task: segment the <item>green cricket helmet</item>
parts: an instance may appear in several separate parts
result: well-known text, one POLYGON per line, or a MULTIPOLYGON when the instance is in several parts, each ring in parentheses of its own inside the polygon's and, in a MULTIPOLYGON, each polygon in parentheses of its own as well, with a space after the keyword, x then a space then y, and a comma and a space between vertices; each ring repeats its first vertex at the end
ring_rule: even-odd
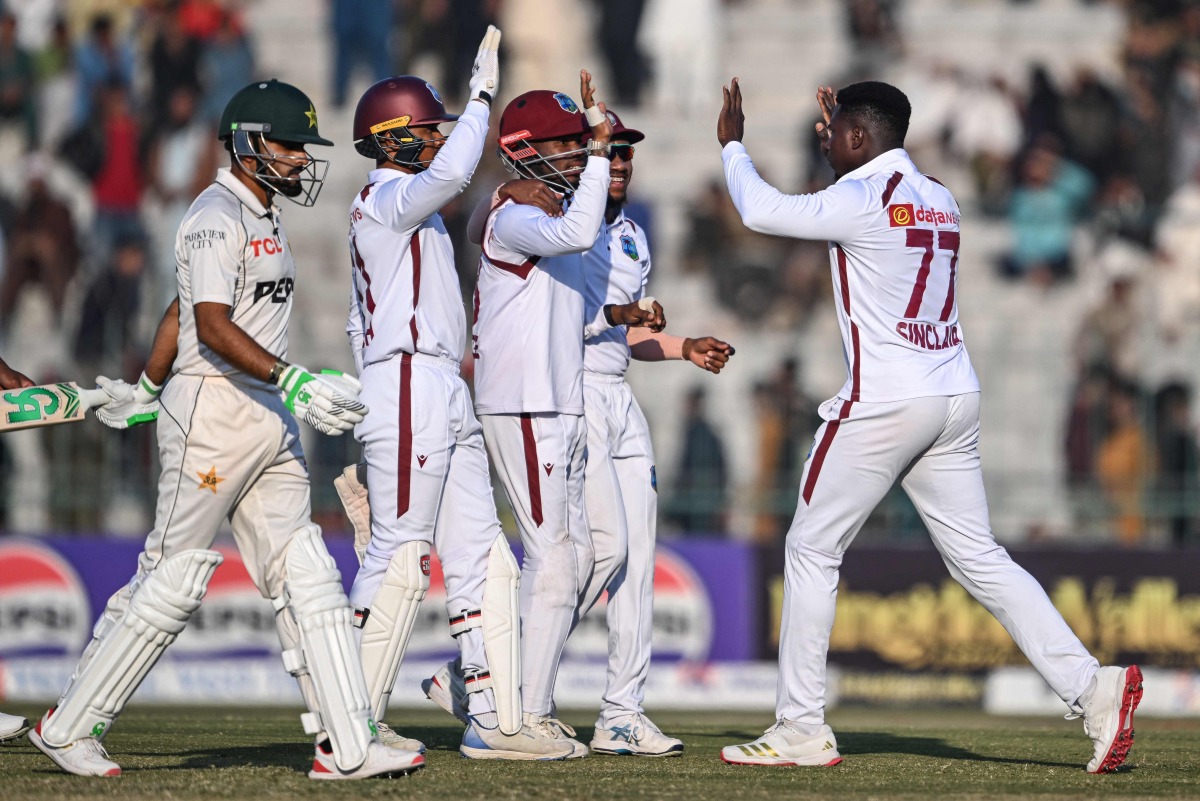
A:
POLYGON ((223 111, 218 131, 218 139, 229 140, 231 150, 240 166, 271 193, 279 193, 301 205, 310 206, 314 204, 328 169, 328 161, 307 156, 305 163, 297 168, 300 159, 279 154, 271 147, 274 142, 301 149, 310 144, 332 146, 333 142, 320 136, 317 124, 317 114, 311 99, 298 88, 275 79, 253 83, 238 91, 230 100, 223 111), (255 159, 257 165, 252 172, 241 164, 243 158, 255 159))

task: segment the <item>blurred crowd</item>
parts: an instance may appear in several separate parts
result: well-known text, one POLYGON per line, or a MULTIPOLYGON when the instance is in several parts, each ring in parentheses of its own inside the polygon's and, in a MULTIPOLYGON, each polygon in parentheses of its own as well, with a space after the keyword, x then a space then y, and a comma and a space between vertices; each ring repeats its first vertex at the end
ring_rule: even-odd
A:
MULTIPOLYGON (((1113 0, 1126 19, 1119 73, 1081 67, 1068 74, 1035 63, 1019 78, 934 61, 906 46, 903 0, 842 0, 842 31, 850 55, 834 85, 880 76, 908 90, 917 109, 907 143, 917 163, 933 175, 948 171, 967 217, 1009 232, 991 267, 1003 285, 1046 291, 1101 286, 1072 335, 1073 392, 1063 400, 1062 462, 1078 533, 1126 543, 1200 544, 1200 476, 1191 364, 1200 349, 1200 0, 1113 0)), ((136 376, 157 319, 174 293, 174 232, 189 203, 223 162, 213 128, 228 97, 258 75, 246 0, 0 0, 0 350, 19 368, 21 355, 4 351, 31 298, 65 340, 69 363, 38 381, 102 374, 136 376)), ((794 511, 799 477, 819 420, 801 360, 788 355, 746 383, 744 403, 756 411, 753 477, 737 482, 722 427, 713 424, 704 389, 690 390, 678 412, 678 448, 659 457, 673 466, 661 501, 667 531, 726 533, 732 506, 751 510, 736 521, 740 533, 768 543, 784 536, 794 511)), ((349 109, 362 82, 414 69, 433 71, 449 106, 458 103, 482 32, 508 15, 552 10, 531 0, 324 0, 330 49, 327 95, 335 108, 349 109)), ((688 202, 677 272, 705 280, 713 302, 752 329, 802 333, 831 296, 826 245, 757 235, 743 227, 718 172, 688 202)), ((619 110, 676 103, 685 115, 694 110, 693 84, 710 93, 722 20, 753 0, 578 0, 595 24, 593 41, 611 76, 610 101, 619 110), (640 28, 649 17, 655 58, 649 58, 640 28)), ((145 505, 153 488, 153 447, 148 432, 117 438, 92 426, 87 433, 45 430, 46 458, 66 471, 47 523, 57 530, 103 527, 99 501, 129 495, 145 505), (89 497, 89 477, 99 472, 119 477, 89 497)), ((465 240, 466 219, 480 196, 505 178, 496 159, 484 157, 471 188, 444 211, 447 228, 456 242, 465 297, 473 289, 475 251, 465 240)), ((799 175, 764 175, 787 191, 818 191, 833 180, 812 133, 813 116, 797 132, 799 175)), ((352 443, 318 440, 311 454, 316 487, 349 457, 352 443)), ((910 510, 889 498, 868 528, 920 527, 910 510)), ((316 493, 317 519, 343 528, 332 494, 316 493)), ((655 209, 637 199, 629 212, 655 236, 655 209)), ((11 475, 0 441, 0 530, 11 475)), ((1014 7, 1040 0, 1007 0, 1014 7)))

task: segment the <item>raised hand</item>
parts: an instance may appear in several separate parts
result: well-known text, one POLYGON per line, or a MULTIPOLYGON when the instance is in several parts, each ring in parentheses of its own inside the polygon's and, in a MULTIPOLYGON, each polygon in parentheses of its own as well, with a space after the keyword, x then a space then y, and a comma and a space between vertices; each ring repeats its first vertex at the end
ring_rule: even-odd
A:
POLYGON ((734 347, 725 342, 710 336, 685 339, 682 349, 683 357, 701 368, 718 375, 721 370, 735 353, 734 347))
POLYGON ((824 121, 818 121, 815 126, 816 132, 823 143, 830 137, 828 126, 831 121, 836 102, 836 98, 833 87, 818 87, 816 98, 824 121))
POLYGON ((742 98, 738 78, 733 77, 730 87, 723 87, 723 105, 718 117, 717 126, 717 138, 722 147, 733 141, 741 141, 744 135, 744 115, 742 111, 742 98))
POLYGON ((471 72, 469 84, 469 94, 471 100, 479 99, 490 104, 497 95, 499 82, 498 49, 502 33, 496 27, 489 25, 478 50, 471 72))
POLYGON ((592 130, 592 140, 600 142, 609 142, 613 132, 613 127, 606 114, 607 110, 603 103, 597 104, 594 97, 595 91, 592 85, 592 75, 585 69, 580 70, 580 90, 586 118, 592 130))

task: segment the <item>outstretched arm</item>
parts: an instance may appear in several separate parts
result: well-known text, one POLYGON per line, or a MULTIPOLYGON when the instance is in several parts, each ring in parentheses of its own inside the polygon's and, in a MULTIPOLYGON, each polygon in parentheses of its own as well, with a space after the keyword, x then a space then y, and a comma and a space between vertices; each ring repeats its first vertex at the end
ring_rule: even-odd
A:
POLYGON ((687 360, 701 368, 717 375, 735 353, 734 347, 714 337, 686 338, 657 333, 645 328, 630 328, 627 333, 627 339, 633 358, 642 361, 687 360))

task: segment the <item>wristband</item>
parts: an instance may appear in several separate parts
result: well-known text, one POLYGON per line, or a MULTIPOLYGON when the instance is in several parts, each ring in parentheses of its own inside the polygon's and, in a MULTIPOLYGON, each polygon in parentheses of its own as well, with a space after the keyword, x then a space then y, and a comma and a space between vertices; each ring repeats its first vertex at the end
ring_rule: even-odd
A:
POLYGON ((609 326, 616 327, 617 325, 613 317, 613 313, 612 312, 614 304, 607 304, 603 306, 603 312, 605 319, 609 326))
POLYGON ((607 158, 611 152, 611 144, 607 141, 602 142, 591 138, 586 145, 586 149, 589 156, 599 156, 607 158))
POLYGON ((268 379, 272 384, 278 385, 280 377, 289 366, 284 360, 277 360, 269 372, 268 379))
POLYGON ((138 387, 148 394, 152 397, 156 397, 161 393, 163 386, 154 383, 144 371, 139 378, 138 387))
POLYGON ((585 117, 589 127, 594 127, 602 123, 607 119, 605 114, 600 110, 598 105, 585 108, 585 117))

